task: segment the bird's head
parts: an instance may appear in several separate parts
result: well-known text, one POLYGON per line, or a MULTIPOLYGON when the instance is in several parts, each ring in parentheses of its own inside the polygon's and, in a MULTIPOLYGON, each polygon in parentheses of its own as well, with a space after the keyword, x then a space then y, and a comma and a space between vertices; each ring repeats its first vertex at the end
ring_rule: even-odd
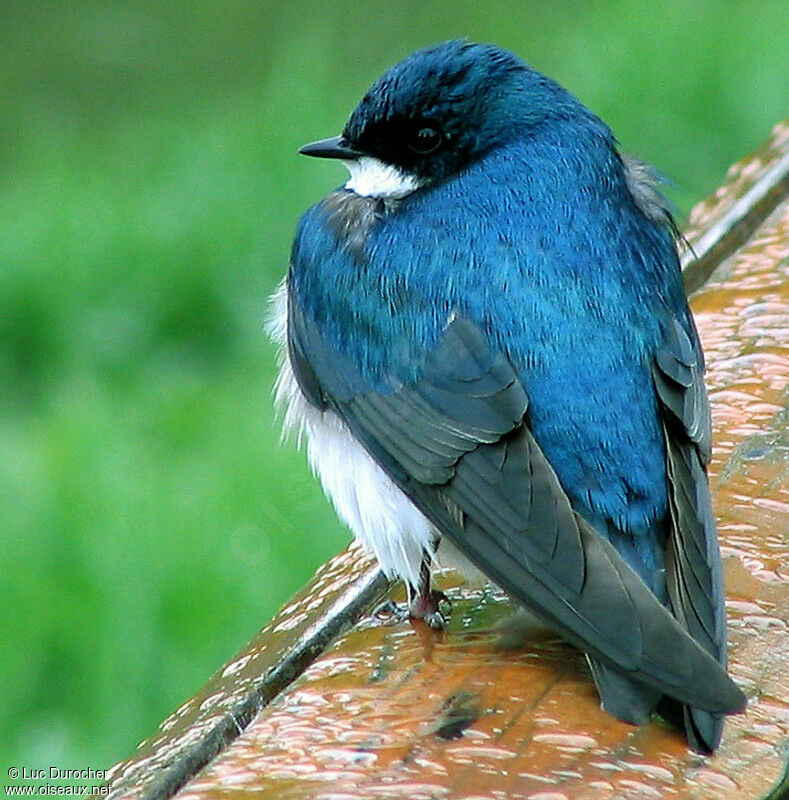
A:
POLYGON ((514 54, 491 45, 450 41, 415 52, 391 68, 371 87, 351 115, 341 136, 306 145, 299 151, 307 155, 343 159, 352 174, 347 186, 362 195, 401 197, 423 185, 448 178, 494 148, 527 133, 529 129, 547 117, 562 112, 573 98, 548 78, 531 69, 514 54))

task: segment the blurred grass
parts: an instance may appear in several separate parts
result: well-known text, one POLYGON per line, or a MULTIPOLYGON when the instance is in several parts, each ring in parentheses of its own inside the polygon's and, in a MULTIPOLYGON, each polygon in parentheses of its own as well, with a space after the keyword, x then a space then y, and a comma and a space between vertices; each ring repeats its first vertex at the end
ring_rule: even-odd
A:
POLYGON ((555 2, 425 3, 389 0, 372 5, 217 2, 5 2, 0 8, 0 547, 0 751, 8 764, 30 767, 103 767, 122 757, 246 641, 315 569, 349 540, 294 449, 280 447, 269 401, 275 356, 261 329, 266 299, 285 269, 294 224, 300 211, 343 179, 340 169, 295 156, 302 142, 338 132, 352 106, 380 71, 416 47, 453 36, 496 41, 560 80, 611 124, 626 149, 648 159, 676 182, 671 194, 683 212, 720 182, 728 165, 757 145, 789 108, 785 60, 789 29, 784 0, 772 2, 555 2))

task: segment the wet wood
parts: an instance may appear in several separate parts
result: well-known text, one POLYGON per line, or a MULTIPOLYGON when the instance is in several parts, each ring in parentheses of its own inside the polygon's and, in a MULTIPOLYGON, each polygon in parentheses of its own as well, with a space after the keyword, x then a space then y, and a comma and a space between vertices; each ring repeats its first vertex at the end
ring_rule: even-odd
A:
POLYGON ((775 126, 763 147, 730 167, 725 181, 715 193, 698 204, 691 212, 689 222, 683 232, 691 247, 684 251, 681 259, 686 289, 689 295, 698 290, 720 264, 748 239, 789 194, 789 126, 784 122, 775 126))
POLYGON ((763 797, 780 782, 784 767, 781 746, 789 736, 789 469, 786 465, 789 368, 789 122, 776 127, 764 149, 733 167, 723 187, 694 210, 687 234, 701 262, 685 271, 690 285, 701 286, 691 301, 707 354, 715 443, 711 477, 725 567, 732 675, 750 697, 747 713, 730 718, 719 753, 709 759, 690 753, 680 735, 658 722, 635 729, 602 712, 584 661, 573 649, 545 631, 536 631, 514 650, 505 623, 514 608, 500 592, 461 585, 452 572, 444 575, 442 584, 453 602, 452 622, 444 633, 370 614, 388 588, 373 562, 354 547, 339 555, 194 697, 177 710, 137 752, 112 770, 112 797, 205 799, 253 792, 265 798, 527 798, 537 800, 676 798, 715 800, 763 797))

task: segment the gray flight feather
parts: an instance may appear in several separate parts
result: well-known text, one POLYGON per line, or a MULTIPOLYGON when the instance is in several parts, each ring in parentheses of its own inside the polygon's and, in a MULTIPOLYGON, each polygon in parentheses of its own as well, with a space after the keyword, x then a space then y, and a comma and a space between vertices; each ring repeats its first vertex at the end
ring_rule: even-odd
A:
MULTIPOLYGON (((712 546, 704 533, 673 533, 676 568, 670 582, 673 603, 688 618, 679 622, 660 603, 612 545, 574 511, 555 474, 524 421, 528 398, 506 356, 492 351, 480 329, 460 316, 450 321, 416 381, 408 386, 391 379, 388 390, 374 390, 347 359, 327 345, 315 324, 290 300, 288 339, 294 375, 311 403, 334 410, 377 462, 431 522, 492 580, 554 626, 563 636, 621 677, 648 686, 686 705, 715 715, 741 710, 745 699, 719 663, 719 655, 693 637, 711 623, 709 614, 697 606, 698 586, 717 586, 703 555, 712 546)), ((694 514, 706 524, 703 510, 683 493, 681 476, 672 495, 677 523, 694 514)), ((681 398, 669 408, 672 420, 699 410, 698 402, 681 398)), ((693 371, 698 365, 679 338, 674 359, 693 371)), ((702 447, 706 429, 692 416, 689 426, 702 447)), ((675 398, 675 385, 693 391, 665 375, 675 398)), ((682 459, 670 469, 693 469, 682 459)), ((656 382, 665 374, 656 367, 656 382)), ((716 619, 711 631, 720 631, 716 619)))

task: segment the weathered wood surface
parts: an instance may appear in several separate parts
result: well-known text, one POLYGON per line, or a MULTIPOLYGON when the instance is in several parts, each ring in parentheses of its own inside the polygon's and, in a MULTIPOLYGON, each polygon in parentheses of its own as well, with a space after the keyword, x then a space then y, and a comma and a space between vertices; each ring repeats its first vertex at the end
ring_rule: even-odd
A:
POLYGON ((113 797, 202 799, 252 793, 268 798, 469 798, 527 798, 534 800, 678 798, 717 800, 762 797, 781 780, 789 735, 789 477, 787 432, 789 376, 789 122, 776 127, 764 149, 734 166, 721 189, 694 209, 687 234, 701 260, 685 272, 691 286, 702 285, 691 301, 707 354, 715 442, 711 479, 725 565, 732 674, 750 698, 747 713, 730 719, 719 753, 706 759, 689 752, 679 734, 657 723, 634 729, 602 712, 583 659, 570 647, 543 632, 517 650, 508 650, 497 626, 511 613, 512 605, 498 592, 466 589, 448 572, 442 582, 454 605, 447 633, 369 615, 387 587, 372 561, 354 547, 340 554, 194 697, 172 714, 135 754, 112 769, 113 797))

